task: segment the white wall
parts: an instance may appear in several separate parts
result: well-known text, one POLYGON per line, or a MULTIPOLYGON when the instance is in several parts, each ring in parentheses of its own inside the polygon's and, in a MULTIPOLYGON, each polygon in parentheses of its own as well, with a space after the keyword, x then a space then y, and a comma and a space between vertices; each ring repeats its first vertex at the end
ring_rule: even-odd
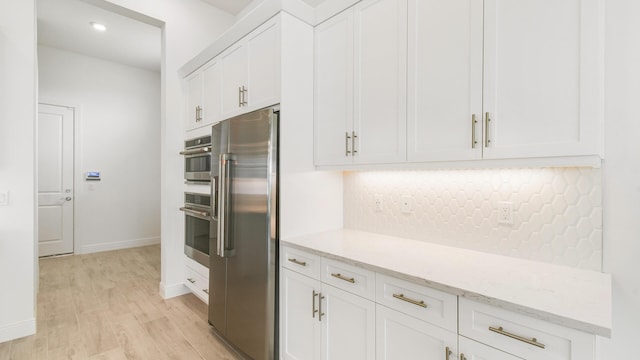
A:
POLYGON ((185 108, 181 78, 177 74, 178 69, 215 40, 227 29, 231 26, 235 19, 232 15, 222 12, 200 0, 109 0, 109 3, 137 12, 164 22, 163 35, 164 46, 163 51, 164 61, 162 65, 163 75, 161 81, 163 87, 161 117, 161 259, 162 263, 161 276, 161 294, 166 297, 174 296, 187 292, 186 286, 182 285, 183 269, 183 214, 178 210, 183 203, 183 158, 179 154, 183 146, 184 136, 184 112, 185 108))
POLYGON ((9 206, 0 206, 0 342, 33 333, 35 329, 34 307, 35 301, 35 223, 35 148, 36 59, 35 48, 35 4, 33 0, 27 1, 0 1, 0 191, 9 191, 9 206))
POLYGON ((76 109, 75 209, 75 253, 84 253, 160 243, 160 77, 159 73, 44 46, 38 46, 39 90, 40 103, 44 101, 59 105, 80 106, 76 109), (86 171, 101 171, 102 181, 84 181, 86 171))
POLYGON ((640 133, 640 121, 638 117, 638 107, 640 103, 640 21, 640 2, 636 0, 607 0, 606 5, 606 78, 605 95, 606 99, 605 154, 603 191, 604 205, 604 271, 613 274, 613 326, 611 342, 607 342, 601 360, 629 358, 637 358, 636 350, 640 329, 640 144, 638 137, 640 133))

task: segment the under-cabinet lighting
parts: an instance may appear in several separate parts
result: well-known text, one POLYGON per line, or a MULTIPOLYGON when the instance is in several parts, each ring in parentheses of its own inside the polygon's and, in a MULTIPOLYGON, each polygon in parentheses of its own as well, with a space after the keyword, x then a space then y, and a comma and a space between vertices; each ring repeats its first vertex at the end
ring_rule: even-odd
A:
POLYGON ((90 22, 90 24, 95 31, 100 32, 105 32, 107 29, 107 27, 103 24, 95 22, 90 22))

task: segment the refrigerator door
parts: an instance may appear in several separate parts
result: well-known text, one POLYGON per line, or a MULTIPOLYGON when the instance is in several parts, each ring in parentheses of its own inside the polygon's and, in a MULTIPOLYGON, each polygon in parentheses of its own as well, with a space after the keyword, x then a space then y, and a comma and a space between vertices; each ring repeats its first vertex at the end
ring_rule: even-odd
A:
POLYGON ((219 237, 225 233, 225 241, 218 241, 216 251, 212 251, 212 264, 226 260, 226 284, 224 292, 226 307, 226 324, 218 326, 216 319, 218 311, 216 307, 219 288, 222 282, 223 273, 215 270, 220 266, 212 266, 210 278, 213 285, 212 303, 209 316, 214 318, 212 323, 231 344, 250 357, 257 360, 275 358, 276 337, 275 328, 276 317, 277 241, 277 129, 278 115, 277 108, 268 108, 227 120, 229 141, 228 152, 219 155, 225 165, 220 168, 219 193, 220 200, 219 217, 219 237))
POLYGON ((228 152, 229 122, 222 122, 213 126, 212 130, 211 173, 212 179, 211 183, 212 201, 212 217, 210 235, 210 262, 209 267, 210 271, 209 282, 209 312, 208 319, 210 324, 219 332, 223 334, 226 332, 226 283, 227 259, 223 257, 218 256, 218 227, 220 216, 219 192, 220 178, 220 155, 228 152))

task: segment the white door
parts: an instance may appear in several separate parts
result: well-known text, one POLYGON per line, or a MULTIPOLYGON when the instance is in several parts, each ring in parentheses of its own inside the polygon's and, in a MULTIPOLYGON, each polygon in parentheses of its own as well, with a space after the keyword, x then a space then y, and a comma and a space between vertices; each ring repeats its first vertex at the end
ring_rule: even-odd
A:
POLYGON ((482 154, 482 81, 483 31, 483 0, 409 0, 408 117, 407 155, 408 161, 440 161, 480 159, 482 154))
POLYGON ((66 107, 44 104, 39 104, 38 132, 38 212, 39 256, 72 253, 74 249, 73 226, 74 197, 73 176, 74 110, 66 107))
POLYGON ((375 303, 371 301, 323 283, 322 288, 322 295, 320 313, 324 313, 322 320, 322 347, 321 352, 323 360, 347 359, 352 360, 375 360, 375 303))
POLYGON ((602 1, 598 0, 484 0, 484 112, 489 114, 486 145, 483 155, 485 159, 554 156, 593 155, 599 152, 599 128, 602 122, 603 96, 603 60, 602 1))
POLYGON ((376 306, 376 359, 381 360, 410 359, 457 359, 457 334, 380 305, 376 306))
POLYGON ((353 163, 351 136, 353 129, 353 9, 348 9, 315 28, 315 82, 314 151, 315 165, 344 165, 353 163))
POLYGON ((354 162, 363 164, 401 162, 406 161, 406 120, 407 44, 407 0, 367 0, 360 3, 354 7, 355 15, 355 71, 354 132, 356 137, 354 143, 354 162))
POLYGON ((320 356, 320 321, 318 313, 320 282, 308 277, 287 269, 282 269, 281 294, 281 356, 282 360, 318 360, 320 356))
POLYGON ((246 95, 246 100, 250 109, 257 109, 277 103, 280 92, 280 55, 279 27, 278 22, 274 19, 249 35, 247 40, 248 64, 248 87, 246 95))
POLYGON ((247 100, 246 96, 247 86, 247 51, 246 42, 241 42, 240 44, 236 44, 221 55, 222 67, 222 117, 226 118, 239 113, 242 107, 244 107, 247 100))
POLYGON ((204 104, 203 108, 204 114, 202 115, 204 119, 202 125, 209 125, 221 120, 222 88, 222 83, 221 64, 219 59, 215 59, 207 64, 203 72, 203 83, 204 95, 202 100, 204 104))

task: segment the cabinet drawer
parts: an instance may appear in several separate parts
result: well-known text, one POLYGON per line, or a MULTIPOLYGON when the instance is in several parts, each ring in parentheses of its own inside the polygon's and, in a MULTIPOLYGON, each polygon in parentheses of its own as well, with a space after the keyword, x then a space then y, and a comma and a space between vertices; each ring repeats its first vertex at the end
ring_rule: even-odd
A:
POLYGON ((413 283, 383 275, 377 273, 376 278, 376 302, 406 314, 441 327, 457 333, 457 296, 436 290, 413 283))
POLYGON ((344 290, 371 300, 375 298, 375 272, 338 261, 322 258, 322 282, 329 284, 344 290))
POLYGON ((528 360, 595 360, 595 336, 579 331, 488 305, 474 302, 460 297, 459 304, 459 334, 528 360))
POLYGON ((320 279, 320 267, 321 265, 320 256, 306 252, 305 251, 283 246, 281 249, 280 262, 282 267, 287 268, 310 277, 316 279, 320 279))
POLYGON ((209 288, 209 284, 208 280, 202 276, 196 271, 188 267, 185 267, 184 283, 192 292, 195 295, 199 298, 204 302, 208 304, 209 300, 209 293, 208 295, 209 288))

